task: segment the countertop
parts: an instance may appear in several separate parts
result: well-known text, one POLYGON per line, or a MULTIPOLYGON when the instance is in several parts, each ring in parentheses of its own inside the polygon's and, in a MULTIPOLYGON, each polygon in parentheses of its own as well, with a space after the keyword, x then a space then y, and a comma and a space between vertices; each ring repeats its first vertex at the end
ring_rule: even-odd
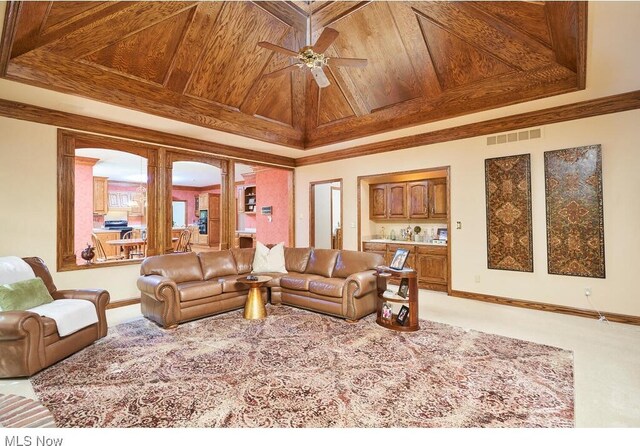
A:
POLYGON ((441 244, 443 243, 426 242, 406 241, 386 239, 372 239, 368 240, 363 240, 363 242, 384 243, 402 244, 415 245, 441 246, 447 246, 447 243, 441 244))
POLYGON ((246 228, 243 230, 237 230, 234 232, 239 233, 246 233, 255 234, 256 232, 256 228, 246 228))

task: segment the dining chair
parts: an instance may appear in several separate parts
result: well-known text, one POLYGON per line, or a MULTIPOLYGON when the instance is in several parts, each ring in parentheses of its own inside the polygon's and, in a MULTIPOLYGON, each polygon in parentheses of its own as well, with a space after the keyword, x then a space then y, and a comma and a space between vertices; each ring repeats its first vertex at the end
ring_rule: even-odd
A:
POLYGON ((111 256, 107 256, 104 248, 101 242, 98 237, 94 234, 91 235, 93 246, 94 244, 96 255, 96 261, 101 262, 112 260, 120 260, 124 259, 124 255, 111 256))
POLYGON ((180 233, 180 234, 176 247, 173 252, 187 252, 191 251, 190 242, 191 235, 191 231, 189 230, 185 230, 180 233))

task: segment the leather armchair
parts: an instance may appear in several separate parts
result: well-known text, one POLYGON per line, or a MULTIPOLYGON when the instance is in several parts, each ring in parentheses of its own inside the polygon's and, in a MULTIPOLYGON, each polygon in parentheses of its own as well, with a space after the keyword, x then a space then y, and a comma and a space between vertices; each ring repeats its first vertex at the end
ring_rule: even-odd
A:
POLYGON ((8 311, 0 312, 0 378, 10 378, 30 376, 91 344, 107 334, 106 307, 110 299, 109 293, 105 290, 99 289, 71 290, 57 290, 47 267, 39 257, 23 258, 32 268, 36 276, 42 279, 53 299, 82 299, 90 301, 97 307, 98 322, 64 337, 60 337, 54 320, 28 311, 8 311))

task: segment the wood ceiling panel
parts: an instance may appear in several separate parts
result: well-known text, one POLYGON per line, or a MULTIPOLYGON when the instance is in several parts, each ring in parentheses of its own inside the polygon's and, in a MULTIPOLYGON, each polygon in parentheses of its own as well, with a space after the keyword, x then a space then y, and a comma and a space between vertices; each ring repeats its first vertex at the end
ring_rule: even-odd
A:
POLYGON ((544 2, 528 2, 524 1, 516 2, 492 1, 482 1, 480 2, 472 2, 475 7, 488 13, 517 29, 528 34, 531 37, 548 47, 551 48, 551 41, 544 2))
POLYGON ((555 60, 552 50, 526 34, 507 25, 500 21, 488 21, 489 16, 472 5, 465 2, 412 2, 413 7, 416 12, 432 22, 439 24, 442 28, 447 29, 461 39, 499 58, 504 62, 523 70, 534 69, 555 60))
POLYGON ((275 121, 292 125, 293 121, 292 107, 293 103, 292 82, 293 73, 288 73, 272 80, 273 84, 269 92, 270 94, 266 95, 255 114, 275 121))
POLYGON ((411 62, 411 58, 405 48, 387 4, 382 2, 373 2, 329 26, 342 33, 332 47, 340 57, 368 57, 368 65, 363 68, 349 68, 349 74, 356 84, 360 95, 368 105, 368 109, 373 110, 382 108, 421 96, 421 87, 411 62))
POLYGON ((100 65, 112 70, 160 84, 163 84, 179 44, 183 36, 186 25, 190 22, 193 10, 187 10, 132 35, 114 44, 99 50, 83 58, 84 61, 100 65))
POLYGON ((237 109, 241 106, 250 88, 256 81, 272 53, 257 46, 258 41, 280 42, 288 31, 290 27, 262 9, 250 3, 236 2, 227 2, 223 8, 212 32, 211 44, 200 65, 193 74, 192 80, 187 90, 188 95, 206 98, 237 109))
POLYGON ((10 79, 94 99, 206 127, 294 147, 309 148, 585 88, 587 5, 581 2, 484 2, 480 1, 352 2, 160 2, 39 2, 9 3, 0 53, 0 72, 10 79), (321 91, 305 68, 281 77, 263 78, 264 74, 287 66, 296 60, 256 46, 259 41, 268 41, 296 51, 306 44, 306 16, 310 15, 314 42, 326 25, 341 33, 326 53, 327 57, 349 57, 369 59, 365 68, 325 66, 331 86, 321 91))
POLYGON ((333 74, 331 69, 326 69, 325 72, 331 84, 327 87, 319 90, 319 104, 316 122, 316 126, 321 126, 325 124, 347 118, 355 115, 355 113, 333 74))
POLYGON ((182 94, 185 90, 194 69, 202 58, 211 38, 211 31, 222 7, 223 3, 219 2, 205 2, 197 5, 190 23, 178 50, 170 73, 166 83, 166 87, 175 92, 182 94))
POLYGON ((475 82, 479 80, 507 73, 513 69, 494 57, 480 49, 476 48, 435 24, 421 17, 419 19, 427 45, 437 72, 442 88, 446 90, 475 82))
POLYGON ((50 2, 50 6, 42 32, 45 33, 53 27, 61 23, 75 18, 92 9, 104 6, 105 2, 70 1, 59 2, 50 2))

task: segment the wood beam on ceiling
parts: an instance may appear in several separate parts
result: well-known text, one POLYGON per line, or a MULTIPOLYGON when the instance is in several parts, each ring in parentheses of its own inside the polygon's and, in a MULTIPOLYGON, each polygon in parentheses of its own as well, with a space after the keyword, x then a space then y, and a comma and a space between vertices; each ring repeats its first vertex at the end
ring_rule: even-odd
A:
POLYGON ((379 142, 362 145, 342 150, 304 157, 296 158, 296 167, 323 163, 411 148, 504 132, 551 124, 632 110, 640 109, 640 90, 545 109, 521 114, 463 125, 379 142))
POLYGON ((285 167, 294 167, 295 161, 291 158, 231 146, 158 131, 116 122, 59 111, 22 103, 0 99, 0 116, 86 132, 129 139, 159 145, 186 149, 241 160, 262 163, 272 164, 285 167))

